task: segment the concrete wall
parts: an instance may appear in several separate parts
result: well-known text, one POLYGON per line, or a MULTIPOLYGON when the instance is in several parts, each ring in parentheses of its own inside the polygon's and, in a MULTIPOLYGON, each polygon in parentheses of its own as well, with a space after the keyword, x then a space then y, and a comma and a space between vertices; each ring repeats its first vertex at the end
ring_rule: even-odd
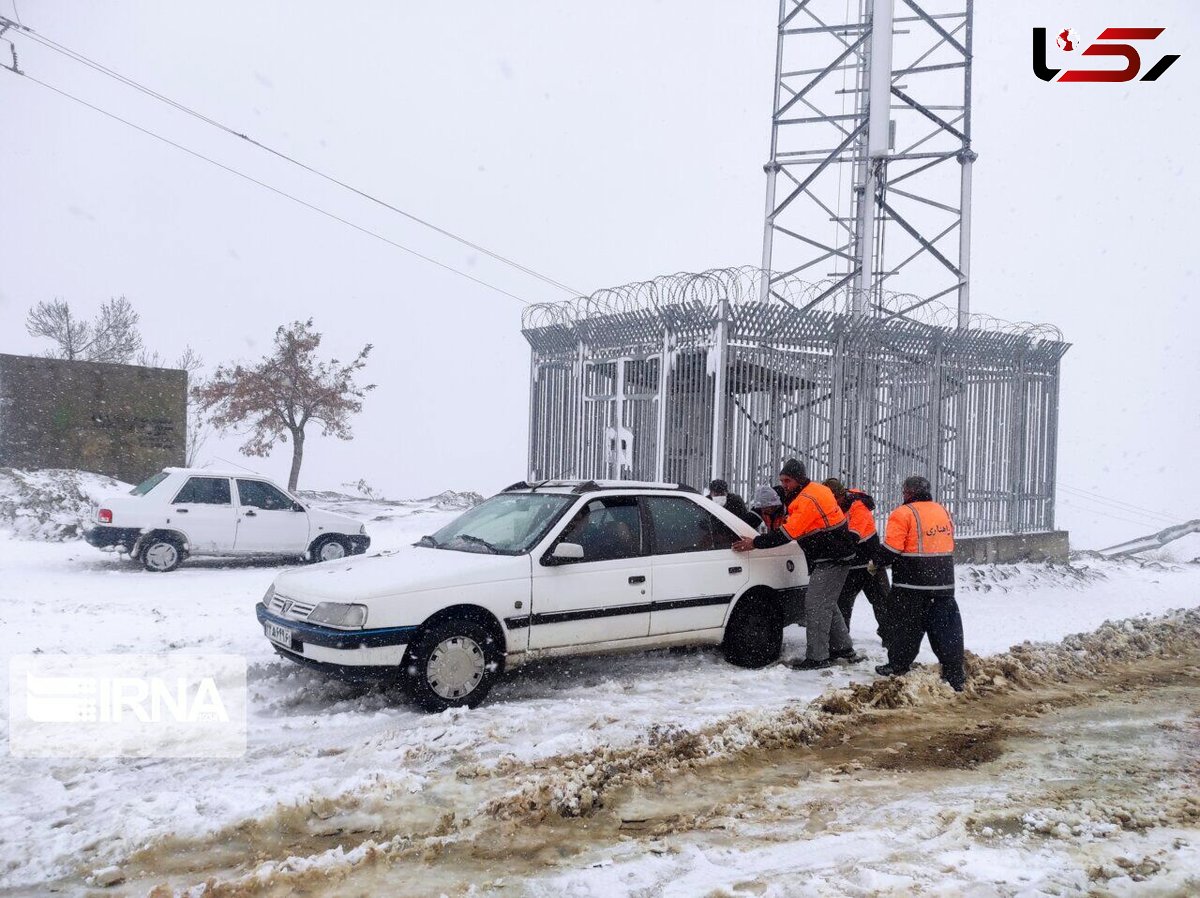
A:
POLYGON ((87 470, 135 483, 166 466, 185 464, 187 373, 180 370, 62 360, 0 354, 0 466, 19 468, 67 468, 87 470))
POLYGON ((1064 531, 1050 531, 1046 532, 1014 535, 999 535, 972 537, 955 537, 955 557, 957 563, 985 563, 1030 560, 1039 561, 1044 560, 1067 561, 1069 547, 1068 533, 1064 531))

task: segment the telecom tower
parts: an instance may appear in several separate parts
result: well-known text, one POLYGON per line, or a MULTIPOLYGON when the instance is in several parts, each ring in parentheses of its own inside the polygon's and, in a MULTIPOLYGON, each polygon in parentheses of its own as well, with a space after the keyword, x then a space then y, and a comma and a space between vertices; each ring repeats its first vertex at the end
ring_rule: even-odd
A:
POLYGON ((767 186, 762 269, 772 273, 764 292, 792 275, 823 285, 812 304, 835 297, 855 315, 877 315, 884 311, 883 292, 913 294, 912 302, 885 312, 894 316, 938 300, 958 307, 958 327, 968 324, 971 169, 976 156, 971 147, 972 0, 780 0, 775 89, 767 186))

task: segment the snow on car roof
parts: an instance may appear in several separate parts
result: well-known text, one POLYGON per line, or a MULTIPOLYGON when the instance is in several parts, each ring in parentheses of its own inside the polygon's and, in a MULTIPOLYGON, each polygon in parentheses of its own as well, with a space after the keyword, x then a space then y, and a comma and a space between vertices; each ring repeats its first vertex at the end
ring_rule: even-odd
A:
POLYGON ((167 473, 215 477, 229 477, 256 478, 266 480, 273 480, 270 476, 247 470, 237 471, 208 468, 166 467, 162 470, 167 473))
POLYGON ((541 492, 564 492, 582 494, 595 491, 622 490, 660 490, 678 492, 698 492, 693 488, 684 484, 650 481, 618 480, 553 479, 548 481, 534 482, 520 481, 509 486, 501 492, 515 492, 527 490, 535 490, 541 492))

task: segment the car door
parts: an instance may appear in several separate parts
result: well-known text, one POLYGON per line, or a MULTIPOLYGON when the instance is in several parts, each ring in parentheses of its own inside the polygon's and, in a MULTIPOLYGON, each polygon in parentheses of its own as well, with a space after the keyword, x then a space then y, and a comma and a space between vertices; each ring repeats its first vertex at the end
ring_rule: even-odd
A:
POLYGON ((188 478, 173 499, 168 510, 168 525, 185 533, 191 551, 196 553, 213 552, 219 553, 233 551, 236 531, 236 516, 231 494, 229 477, 192 476, 188 478))
POLYGON ((299 554, 307 550, 309 542, 309 516, 294 499, 269 482, 247 478, 236 478, 237 492, 239 502, 236 550, 240 553, 264 553, 299 554))
POLYGON ((534 560, 529 625, 529 646, 531 650, 559 648, 646 637, 649 629, 652 574, 637 496, 601 496, 589 500, 564 526, 544 557, 534 560), (558 560, 548 557, 557 543, 570 543, 583 547, 583 558, 558 560))
POLYGON ((646 509, 651 535, 654 593, 650 624, 650 635, 659 635, 721 627, 733 597, 748 580, 746 560, 730 548, 740 537, 731 528, 696 501, 686 496, 647 496, 642 499, 646 509))

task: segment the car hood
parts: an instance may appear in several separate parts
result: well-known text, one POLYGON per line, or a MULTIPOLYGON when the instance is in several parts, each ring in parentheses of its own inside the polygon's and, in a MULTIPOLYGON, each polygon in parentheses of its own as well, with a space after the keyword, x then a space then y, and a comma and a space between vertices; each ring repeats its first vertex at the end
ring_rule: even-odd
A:
POLYGON ((277 592, 290 598, 323 601, 361 601, 373 598, 529 577, 531 573, 531 557, 464 552, 420 547, 405 547, 396 551, 368 556, 359 556, 286 571, 277 576, 274 586, 277 592))
POLYGON ((364 523, 363 520, 349 515, 309 505, 306 509, 311 525, 318 530, 348 534, 358 534, 364 523))

